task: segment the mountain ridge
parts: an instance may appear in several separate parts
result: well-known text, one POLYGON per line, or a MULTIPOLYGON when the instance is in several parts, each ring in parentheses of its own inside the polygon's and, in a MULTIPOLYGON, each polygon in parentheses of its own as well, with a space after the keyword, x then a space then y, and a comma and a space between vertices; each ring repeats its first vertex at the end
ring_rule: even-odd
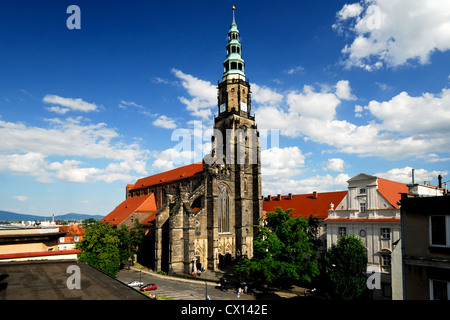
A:
MULTIPOLYGON (((13 212, 0 210, 0 221, 31 221, 38 220, 43 221, 48 220, 52 220, 54 216, 44 216, 25 214, 21 214, 13 212)), ((82 214, 74 213, 69 213, 61 215, 55 215, 55 221, 62 220, 83 220, 91 218, 98 220, 102 219, 105 216, 99 215, 82 214)))

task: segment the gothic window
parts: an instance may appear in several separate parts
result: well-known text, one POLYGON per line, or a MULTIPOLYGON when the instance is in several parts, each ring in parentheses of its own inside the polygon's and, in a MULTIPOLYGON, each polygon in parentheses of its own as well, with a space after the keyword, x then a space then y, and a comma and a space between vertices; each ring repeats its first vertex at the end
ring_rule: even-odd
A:
POLYGON ((229 209, 230 205, 229 200, 229 196, 227 190, 225 186, 222 185, 218 187, 218 223, 219 233, 229 232, 230 231, 229 220, 229 209))

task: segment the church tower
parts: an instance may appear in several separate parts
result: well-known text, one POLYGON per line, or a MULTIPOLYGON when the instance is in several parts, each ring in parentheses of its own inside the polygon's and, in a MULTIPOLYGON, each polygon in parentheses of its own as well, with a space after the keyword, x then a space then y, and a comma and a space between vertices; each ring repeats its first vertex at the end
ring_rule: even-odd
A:
POLYGON ((245 63, 242 57, 242 47, 240 41, 238 28, 235 19, 235 7, 233 7, 233 17, 228 33, 227 54, 223 66, 222 80, 218 85, 218 115, 214 120, 214 133, 212 139, 212 148, 211 157, 204 160, 204 169, 206 173, 206 195, 208 242, 208 268, 214 270, 219 266, 244 257, 252 258, 253 254, 253 236, 262 214, 261 174, 259 138, 254 116, 251 115, 251 88, 245 74, 245 63))

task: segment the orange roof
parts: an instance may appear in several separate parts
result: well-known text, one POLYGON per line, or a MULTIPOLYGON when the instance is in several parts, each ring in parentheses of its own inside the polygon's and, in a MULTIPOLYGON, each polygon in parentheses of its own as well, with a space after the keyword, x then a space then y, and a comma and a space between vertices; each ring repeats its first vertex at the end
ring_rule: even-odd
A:
POLYGON ((327 218, 331 202, 336 206, 340 203, 347 193, 347 191, 338 191, 336 192, 327 192, 319 193, 319 191, 314 199, 314 193, 286 196, 270 196, 271 201, 264 199, 263 204, 263 211, 268 212, 275 212, 276 207, 281 207, 281 209, 286 210, 291 208, 293 209, 292 213, 294 217, 300 216, 306 218, 311 215, 319 219, 323 219, 327 218))
POLYGON ((72 225, 70 226, 59 226, 60 233, 61 232, 67 232, 66 235, 66 237, 83 236, 85 232, 83 227, 80 225, 72 225))
POLYGON ((182 179, 194 176, 199 174, 203 172, 203 163, 196 163, 181 167, 161 173, 140 179, 137 181, 131 189, 139 189, 145 187, 166 183, 182 179))
POLYGON ((400 206, 396 203, 401 200, 401 193, 406 193, 410 192, 406 184, 401 183, 388 180, 382 178, 378 178, 378 191, 394 208, 398 209, 399 207, 400 206))
POLYGON ((127 199, 117 206, 113 211, 100 220, 103 222, 107 222, 112 225, 117 225, 120 223, 133 213, 136 212, 148 212, 153 213, 157 211, 156 203, 154 194, 152 193, 146 195, 131 197, 127 199))

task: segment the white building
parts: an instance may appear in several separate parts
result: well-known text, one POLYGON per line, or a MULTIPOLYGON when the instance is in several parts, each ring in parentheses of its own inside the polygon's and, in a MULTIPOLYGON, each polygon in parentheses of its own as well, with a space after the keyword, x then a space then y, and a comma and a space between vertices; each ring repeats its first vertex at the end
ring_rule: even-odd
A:
POLYGON ((380 290, 372 290, 374 299, 392 299, 391 276, 394 271, 401 277, 401 269, 397 271, 392 269, 392 254, 396 247, 401 248, 398 244, 401 236, 400 210, 398 202, 401 198, 401 193, 409 193, 408 186, 404 184, 361 173, 348 181, 348 193, 339 204, 332 206, 325 221, 327 230, 327 249, 337 242, 339 236, 343 234, 353 234, 359 236, 367 248, 368 256, 368 270, 376 270, 380 272, 380 290))
MULTIPOLYGON (((377 270, 380 274, 380 290, 372 290, 374 299, 403 299, 402 286, 401 227, 401 219, 399 202, 401 198, 401 193, 406 193, 424 196, 444 195, 444 190, 441 185, 437 187, 424 184, 414 184, 408 185, 361 173, 348 181, 348 190, 347 194, 340 203, 330 205, 328 216, 325 220, 327 237, 327 249, 337 242, 339 236, 343 234, 351 234, 359 236, 367 248, 368 268, 368 273, 377 270)), ((441 184, 441 177, 439 177, 439 184, 441 184)))

